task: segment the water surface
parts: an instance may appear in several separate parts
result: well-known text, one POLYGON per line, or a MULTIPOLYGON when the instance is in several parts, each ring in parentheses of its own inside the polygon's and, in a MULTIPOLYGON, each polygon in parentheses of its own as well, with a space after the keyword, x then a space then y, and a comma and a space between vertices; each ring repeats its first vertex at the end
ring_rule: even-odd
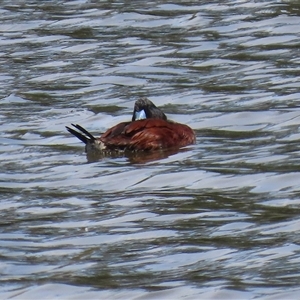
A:
POLYGON ((124 1, 3 1, 0 10, 0 78, 2 85, 0 92, 0 198, 1 204, 0 251, 1 299, 8 299, 101 299, 295 299, 299 298, 300 266, 299 228, 300 224, 299 137, 300 109, 299 102, 300 72, 299 45, 300 8, 296 1, 244 1, 124 1), (130 119, 134 101, 141 96, 146 96, 163 109, 170 119, 187 124, 196 131, 197 143, 176 153, 167 153, 165 157, 138 161, 133 157, 107 157, 92 163, 87 162, 83 145, 66 131, 64 125, 78 123, 97 135, 119 122, 130 119))

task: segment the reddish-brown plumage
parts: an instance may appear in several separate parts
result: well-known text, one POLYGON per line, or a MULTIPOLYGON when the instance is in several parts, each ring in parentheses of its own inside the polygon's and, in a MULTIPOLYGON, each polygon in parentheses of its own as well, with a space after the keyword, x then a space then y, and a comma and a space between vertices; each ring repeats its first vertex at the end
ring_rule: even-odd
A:
POLYGON ((128 150, 152 150, 172 148, 178 148, 195 143, 195 135, 191 128, 186 125, 159 119, 146 119, 132 122, 126 122, 118 124, 105 132, 99 139, 109 148, 120 147, 124 147, 128 150))
POLYGON ((68 131, 70 132, 86 144, 86 152, 95 151, 107 152, 120 151, 148 151, 161 149, 180 148, 195 143, 195 135, 192 129, 186 125, 167 120, 167 116, 149 100, 145 98, 140 98, 135 104, 132 120, 131 122, 123 122, 109 129, 98 138, 94 138, 91 134, 79 125, 72 125, 82 132, 75 131, 74 129, 67 127, 68 131), (143 119, 137 121, 137 118, 142 111, 143 119))

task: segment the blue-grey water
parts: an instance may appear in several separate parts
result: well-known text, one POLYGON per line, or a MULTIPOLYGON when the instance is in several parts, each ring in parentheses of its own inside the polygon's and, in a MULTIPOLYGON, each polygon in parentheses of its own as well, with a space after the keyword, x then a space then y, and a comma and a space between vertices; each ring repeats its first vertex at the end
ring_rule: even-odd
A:
POLYGON ((202 1, 4 1, 0 5, 0 284, 0 299, 135 299, 300 299, 300 78, 300 7, 298 1, 256 1, 252 0, 202 1), (187 124, 196 131, 197 143, 176 153, 168 153, 161 158, 107 157, 91 163, 87 161, 83 144, 65 130, 65 125, 79 123, 97 136, 119 122, 130 119, 135 99, 145 95, 163 109, 170 119, 187 124))

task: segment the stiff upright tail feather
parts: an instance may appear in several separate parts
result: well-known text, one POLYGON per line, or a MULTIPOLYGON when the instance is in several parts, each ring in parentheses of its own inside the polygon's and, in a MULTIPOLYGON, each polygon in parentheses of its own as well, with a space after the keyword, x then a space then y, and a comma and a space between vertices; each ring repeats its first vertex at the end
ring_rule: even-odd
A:
POLYGON ((66 128, 69 132, 75 136, 84 143, 86 144, 95 140, 95 137, 85 129, 81 126, 77 124, 70 124, 74 127, 80 131, 82 132, 79 132, 70 127, 66 126, 66 128))

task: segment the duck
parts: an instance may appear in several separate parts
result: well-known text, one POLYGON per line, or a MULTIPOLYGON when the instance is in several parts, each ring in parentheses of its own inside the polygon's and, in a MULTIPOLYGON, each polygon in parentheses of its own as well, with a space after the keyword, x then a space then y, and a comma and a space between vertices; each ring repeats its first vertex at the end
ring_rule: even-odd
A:
POLYGON ((66 126, 67 130, 85 144, 85 150, 87 154, 96 153, 109 154, 121 152, 149 152, 157 150, 177 149, 196 143, 196 138, 195 133, 189 126, 169 120, 162 110, 146 97, 141 97, 135 103, 131 121, 119 123, 106 131, 101 136, 97 138, 79 124, 71 124, 73 128, 66 126))

